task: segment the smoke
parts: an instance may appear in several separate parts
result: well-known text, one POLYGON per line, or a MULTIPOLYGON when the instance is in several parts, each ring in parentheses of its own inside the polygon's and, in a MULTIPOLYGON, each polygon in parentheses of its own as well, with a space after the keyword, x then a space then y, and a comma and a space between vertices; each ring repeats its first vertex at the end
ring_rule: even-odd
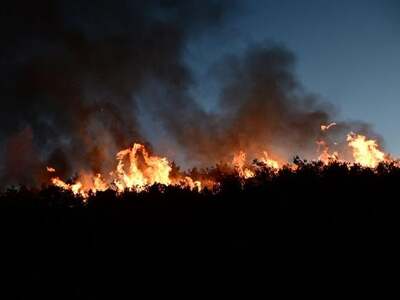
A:
POLYGON ((147 87, 146 106, 162 123, 185 154, 188 162, 205 166, 219 162, 231 160, 234 153, 244 149, 251 158, 260 157, 265 149, 279 158, 290 161, 295 155, 305 158, 316 158, 317 150, 316 141, 323 138, 332 149, 339 148, 345 159, 351 159, 351 154, 345 152, 346 134, 351 130, 374 136, 368 124, 360 122, 340 122, 327 133, 321 133, 320 124, 327 124, 335 120, 336 113, 333 106, 324 102, 317 96, 306 92, 297 79, 295 73, 295 55, 282 45, 266 42, 249 46, 242 55, 227 57, 212 68, 221 90, 218 112, 207 113, 191 100, 186 88, 170 85, 165 87, 154 83, 147 87))
MULTIPOLYGON (((40 1, 10 1, 2 6, 0 18, 0 32, 2 36, 0 86, 2 105, 0 112, 0 142, 1 160, 0 179, 2 183, 36 183, 45 165, 52 165, 69 177, 76 170, 105 171, 112 169, 115 153, 135 142, 147 142, 141 121, 146 116, 157 124, 154 135, 173 141, 168 144, 177 159, 180 155, 190 164, 208 165, 231 158, 233 152, 245 148, 251 156, 266 149, 285 157, 296 154, 306 157, 315 152, 315 141, 320 134, 319 125, 333 120, 332 108, 304 91, 296 78, 294 70, 295 56, 284 47, 266 43, 252 46, 242 55, 228 57, 213 68, 216 80, 221 88, 218 111, 207 113, 189 93, 190 87, 195 84, 189 67, 184 63, 183 54, 189 40, 222 23, 235 6, 232 1, 213 0, 167 1, 115 1, 44 0, 40 1)), ((340 124, 331 132, 336 133, 353 128, 355 124, 340 124)), ((356 124, 358 128, 368 131, 368 125, 356 124)))
MULTIPOLYGON (((0 89, 3 100, 0 112, 0 143, 4 152, 8 152, 9 144, 27 128, 31 130, 32 143, 31 150, 35 155, 23 152, 18 155, 30 157, 20 161, 20 169, 32 173, 23 162, 36 160, 35 165, 42 168, 47 162, 64 166, 66 170, 87 169, 96 170, 107 169, 115 154, 121 147, 126 147, 134 141, 144 142, 139 130, 137 104, 135 94, 149 78, 156 78, 167 85, 184 86, 191 80, 188 70, 182 62, 182 54, 186 39, 221 21, 226 8, 223 1, 91 1, 67 0, 61 1, 10 1, 2 5, 0 29, 3 40, 0 55, 2 69, 0 77, 0 89)), ((10 170, 5 163, 7 157, 3 155, 3 182, 9 181, 10 170)))

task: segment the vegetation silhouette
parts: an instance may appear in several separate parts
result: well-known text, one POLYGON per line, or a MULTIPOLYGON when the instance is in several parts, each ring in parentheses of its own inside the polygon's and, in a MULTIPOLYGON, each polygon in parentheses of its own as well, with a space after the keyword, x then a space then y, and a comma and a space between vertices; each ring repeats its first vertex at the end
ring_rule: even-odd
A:
MULTIPOLYGON (((285 167, 277 172, 256 161, 257 169, 254 177, 245 180, 235 173, 225 171, 217 167, 207 170, 220 184, 213 190, 194 191, 176 186, 153 185, 141 192, 128 191, 118 194, 110 190, 93 194, 84 199, 53 186, 44 186, 40 189, 10 188, 0 194, 0 218, 4 248, 10 252, 3 257, 14 257, 25 270, 31 264, 28 281, 35 286, 46 283, 46 292, 62 293, 66 298, 73 299, 77 295, 90 299, 91 293, 103 294, 103 288, 109 284, 110 276, 123 281, 137 273, 142 277, 163 266, 168 270, 183 268, 182 274, 190 274, 188 269, 192 270, 223 264, 226 273, 233 269, 237 270, 245 263, 254 266, 267 265, 271 269, 271 262, 278 263, 281 270, 283 261, 290 264, 295 261, 328 260, 334 265, 345 257, 349 260, 358 260, 362 266, 367 260, 369 269, 372 265, 372 259, 376 256, 383 261, 390 253, 398 255, 397 236, 399 221, 398 187, 400 180, 400 168, 394 163, 382 163, 374 169, 334 161, 328 165, 318 162, 309 162, 295 158, 296 169, 285 167), (88 287, 88 277, 95 282, 95 286, 88 287)), ((13 262, 12 269, 19 270, 13 262)))

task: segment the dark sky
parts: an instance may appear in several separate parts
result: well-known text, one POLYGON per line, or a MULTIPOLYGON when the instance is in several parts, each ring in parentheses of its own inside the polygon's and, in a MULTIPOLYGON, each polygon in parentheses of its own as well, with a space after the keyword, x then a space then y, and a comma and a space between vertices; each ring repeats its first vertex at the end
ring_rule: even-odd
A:
POLYGON ((219 60, 219 55, 241 51, 250 43, 268 39, 282 43, 294 52, 297 58, 297 71, 299 79, 309 91, 320 94, 323 99, 334 104, 338 110, 340 119, 358 119, 372 123, 377 132, 381 133, 385 140, 386 149, 396 155, 400 155, 400 142, 398 131, 400 127, 400 44, 400 2, 396 0, 305 0, 301 1, 291 0, 250 0, 241 2, 242 8, 226 24, 188 46, 186 58, 198 72, 200 86, 195 89, 201 100, 207 103, 214 103, 214 96, 210 91, 214 84, 207 80, 209 63, 219 60))

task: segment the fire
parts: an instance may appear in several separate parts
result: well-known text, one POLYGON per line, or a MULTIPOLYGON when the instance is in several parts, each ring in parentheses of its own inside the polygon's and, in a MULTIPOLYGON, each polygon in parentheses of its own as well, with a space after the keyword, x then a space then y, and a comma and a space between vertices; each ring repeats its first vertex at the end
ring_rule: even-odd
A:
POLYGON ((244 151, 240 151, 234 155, 232 162, 232 164, 236 170, 237 170, 240 177, 247 179, 255 176, 254 172, 245 166, 246 164, 246 154, 244 151))
POLYGON ((282 164, 278 162, 278 161, 271 158, 270 157, 267 151, 263 151, 264 157, 259 160, 264 163, 265 163, 266 166, 273 169, 277 169, 276 170, 281 168, 282 164))
POLYGON ((381 162, 386 160, 384 151, 379 150, 379 144, 374 140, 367 139, 365 136, 351 132, 347 136, 348 145, 353 149, 353 155, 355 162, 361 165, 361 166, 374 168, 381 162))
MULTIPOLYGON (((118 152, 116 156, 117 164, 116 170, 110 173, 110 180, 104 179, 101 174, 97 174, 93 175, 84 173, 80 174, 79 179, 74 184, 69 184, 57 177, 51 179, 52 184, 61 188, 72 192, 85 198, 89 196, 89 192, 95 193, 101 191, 112 189, 118 192, 122 192, 126 190, 135 191, 143 191, 147 187, 157 183, 167 185, 177 185, 188 188, 201 190, 202 186, 201 182, 188 176, 182 176, 173 180, 171 179, 170 174, 172 168, 168 158, 150 155, 144 145, 135 143, 132 147, 118 152)), ((53 173, 57 171, 51 167, 47 167, 47 171, 53 173)))
POLYGON ((187 176, 185 176, 183 180, 179 183, 181 183, 185 186, 189 187, 191 190, 198 189, 196 190, 200 190, 202 189, 202 185, 201 181, 197 180, 193 180, 191 177, 187 176))
POLYGON ((321 125, 321 131, 326 131, 330 129, 330 128, 335 126, 338 124, 334 122, 331 123, 327 125, 321 125))
POLYGON ((85 197, 87 196, 86 192, 82 190, 82 183, 80 182, 79 181, 73 184, 68 184, 61 180, 60 178, 56 177, 51 180, 53 184, 54 185, 63 189, 66 190, 72 191, 74 195, 81 195, 85 197))
MULTIPOLYGON (((234 156, 232 161, 232 165, 236 170, 241 178, 247 179, 255 176, 255 172, 247 165, 246 164, 246 160, 247 154, 243 151, 242 150, 237 153, 234 156)), ((267 151, 263 151, 263 156, 257 160, 263 163, 267 166, 267 167, 275 170, 279 170, 283 165, 283 163, 281 163, 276 160, 272 159, 269 155, 267 151)))
POLYGON ((108 189, 108 185, 107 184, 102 178, 101 174, 97 174, 94 179, 94 192, 99 191, 104 191, 108 189))
POLYGON ((53 173, 57 171, 53 168, 51 167, 46 167, 47 171, 51 173, 53 173))
POLYGON ((118 189, 118 191, 122 191, 126 189, 130 190, 134 189, 141 190, 145 187, 157 183, 168 185, 172 183, 171 182, 169 175, 172 169, 167 159, 156 156, 150 156, 149 154, 143 145, 135 143, 131 149, 126 149, 119 152, 116 157, 118 161, 117 172, 117 177, 114 182, 118 189), (130 165, 125 168, 125 163, 123 162, 127 159, 130 165))
POLYGON ((329 164, 330 162, 339 160, 339 153, 336 151, 335 151, 331 153, 328 151, 330 151, 328 146, 326 142, 322 140, 320 140, 316 142, 318 146, 318 152, 322 153, 318 156, 318 160, 319 160, 325 164, 329 164), (322 152, 321 150, 322 147, 322 152))
MULTIPOLYGON (((119 193, 127 190, 140 192, 155 184, 170 185, 201 191, 204 188, 213 188, 219 185, 213 178, 202 175, 200 180, 196 180, 184 173, 178 172, 172 172, 172 164, 166 157, 162 157, 150 154, 144 145, 135 142, 132 147, 127 149, 122 150, 116 154, 116 169, 105 176, 99 173, 95 174, 88 172, 81 172, 75 182, 67 183, 56 176, 51 179, 52 184, 66 190, 70 191, 74 194, 87 198, 90 194, 111 189, 119 193)), ((380 162, 388 161, 388 157, 380 148, 377 142, 362 135, 351 132, 347 136, 347 141, 348 145, 352 151, 354 162, 362 166, 375 168, 380 162)), ((230 171, 236 171, 241 178, 246 179, 255 177, 257 165, 247 163, 247 155, 245 151, 241 150, 234 154, 230 167, 230 171)), ((325 164, 328 164, 334 161, 339 161, 339 152, 330 150, 327 142, 323 140, 317 140, 319 157, 317 158, 325 164)), ((292 167, 288 163, 283 160, 277 160, 275 155, 271 155, 266 151, 262 151, 262 156, 256 159, 270 169, 277 171, 285 166, 292 167)), ((321 130, 326 131, 337 123, 331 123, 327 125, 321 125, 321 130)), ((56 170, 49 166, 46 168, 49 173, 56 173, 56 170)))

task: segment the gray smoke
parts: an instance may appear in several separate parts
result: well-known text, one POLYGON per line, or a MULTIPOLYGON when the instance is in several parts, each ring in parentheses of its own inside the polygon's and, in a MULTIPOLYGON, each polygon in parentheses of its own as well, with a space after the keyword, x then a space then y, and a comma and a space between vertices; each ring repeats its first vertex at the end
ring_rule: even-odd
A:
POLYGON ((346 151, 346 134, 352 130, 377 137, 371 130, 368 124, 361 122, 341 122, 326 133, 321 132, 320 126, 335 121, 335 110, 331 105, 320 100, 318 96, 305 92, 295 75, 295 55, 281 45, 266 42, 250 46, 242 55, 228 57, 212 68, 222 92, 219 101, 219 108, 217 112, 207 113, 191 100, 186 87, 168 85, 154 90, 155 83, 146 88, 150 93, 147 97, 146 106, 158 118, 184 152, 188 161, 195 164, 208 165, 223 161, 230 161, 234 153, 240 150, 245 150, 250 158, 259 157, 265 149, 281 158, 289 161, 296 155, 309 159, 318 157, 316 141, 322 138, 331 146, 332 151, 340 149, 346 159, 352 159, 346 151))
MULTIPOLYGON (((46 178, 45 165, 55 166, 62 176, 71 176, 76 170, 107 171, 114 167, 114 153, 134 142, 153 142, 145 140, 142 119, 146 117, 157 123, 155 136, 168 140, 173 158, 181 158, 190 165, 209 165, 231 158, 232 153, 240 149, 247 149, 251 157, 264 148, 286 158, 294 155, 309 156, 315 152, 315 141, 321 134, 319 126, 334 119, 331 108, 316 97, 305 92, 297 80, 294 70, 295 56, 282 46, 268 44, 252 45, 243 55, 227 57, 213 68, 216 80, 221 88, 218 111, 211 113, 205 111, 189 93, 190 87, 195 84, 189 67, 184 63, 183 54, 189 40, 220 24, 234 7, 233 1, 212 0, 90 1, 68 0, 49 1, 9 1, 1 6, 0 29, 3 44, 0 48, 0 90, 2 97, 2 108, 0 112, 0 182, 4 184, 15 183, 38 184, 46 178)), ((369 131, 368 125, 345 123, 331 131, 338 136, 354 126, 361 130, 369 131)))

